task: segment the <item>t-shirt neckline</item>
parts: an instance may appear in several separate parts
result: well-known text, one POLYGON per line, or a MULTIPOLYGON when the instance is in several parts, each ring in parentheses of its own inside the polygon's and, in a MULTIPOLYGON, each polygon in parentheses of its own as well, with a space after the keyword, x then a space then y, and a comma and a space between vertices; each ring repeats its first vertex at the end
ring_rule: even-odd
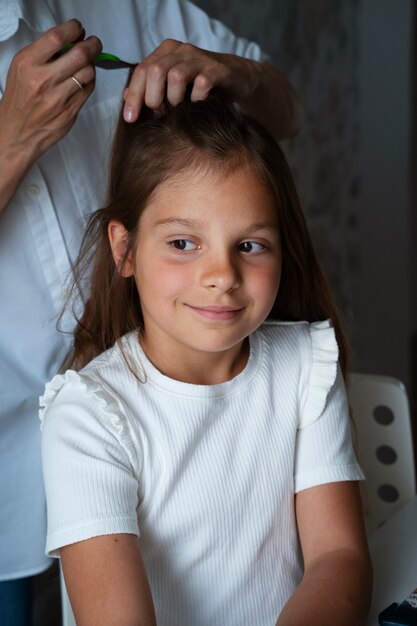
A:
POLYGON ((238 392, 250 382, 257 371, 261 362, 262 350, 262 339, 261 334, 258 330, 249 337, 249 354, 247 362, 242 371, 231 379, 222 383, 211 385, 200 385, 179 381, 169 377, 158 370, 147 357, 140 343, 138 331, 133 331, 124 338, 127 343, 126 347, 133 357, 133 362, 140 363, 140 378, 144 377, 145 384, 154 385, 166 391, 179 395, 198 397, 216 397, 223 396, 238 392))

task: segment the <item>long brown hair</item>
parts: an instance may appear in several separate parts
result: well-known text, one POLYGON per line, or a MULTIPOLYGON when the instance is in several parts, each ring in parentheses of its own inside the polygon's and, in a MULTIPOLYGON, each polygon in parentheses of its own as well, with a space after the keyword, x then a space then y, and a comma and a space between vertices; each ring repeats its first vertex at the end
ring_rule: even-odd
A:
POLYGON ((121 222, 129 233, 125 258, 134 250, 139 220, 153 193, 162 182, 188 168, 202 168, 225 174, 246 163, 274 194, 279 218, 282 259, 281 280, 277 297, 269 318, 280 320, 312 322, 330 318, 334 325, 339 346, 339 360, 344 374, 347 368, 346 344, 339 317, 330 289, 316 256, 301 207, 291 171, 279 146, 263 127, 242 112, 223 90, 214 90, 205 101, 192 102, 188 99, 175 107, 166 102, 165 114, 157 114, 145 107, 136 123, 126 123, 120 115, 114 141, 106 206, 92 214, 75 269, 75 284, 80 288, 86 276, 91 276, 88 298, 82 315, 77 321, 73 350, 65 366, 81 367, 98 354, 112 346, 122 335, 143 325, 140 300, 133 277, 123 279, 114 263, 107 233, 108 224, 113 219, 121 222))

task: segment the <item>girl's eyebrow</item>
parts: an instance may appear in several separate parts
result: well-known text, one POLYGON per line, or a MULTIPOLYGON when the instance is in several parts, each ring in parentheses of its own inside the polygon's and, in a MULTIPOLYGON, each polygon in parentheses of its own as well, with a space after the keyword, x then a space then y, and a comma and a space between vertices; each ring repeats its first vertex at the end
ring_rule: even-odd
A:
POLYGON ((203 225, 201 221, 193 219, 179 218, 173 217, 171 218, 162 219, 154 222, 154 226, 175 225, 182 226, 186 228, 195 229, 202 228, 203 225))
POLYGON ((248 231, 253 232, 261 230, 271 230, 278 231, 279 229, 278 224, 274 222, 270 222, 266 223, 255 223, 248 226, 247 229, 248 231))
MULTIPOLYGON (((177 225, 192 229, 198 229, 203 227, 203 223, 199 220, 187 218, 179 218, 173 217, 155 221, 153 226, 177 225)), ((261 230, 272 230, 277 231, 279 230, 278 225, 274 222, 270 222, 266 223, 255 223, 250 225, 244 229, 245 231, 254 232, 261 230)))

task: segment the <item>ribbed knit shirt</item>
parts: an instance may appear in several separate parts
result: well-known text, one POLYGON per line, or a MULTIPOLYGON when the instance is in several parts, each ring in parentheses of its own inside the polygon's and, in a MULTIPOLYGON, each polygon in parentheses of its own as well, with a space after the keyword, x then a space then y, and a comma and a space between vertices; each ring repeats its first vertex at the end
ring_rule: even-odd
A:
POLYGON ((149 580, 159 626, 253 626, 274 625, 281 610, 302 578, 302 563, 294 510, 294 493, 327 482, 362 479, 352 448, 346 394, 337 365, 338 349, 330 323, 273 323, 266 323, 250 337, 250 354, 245 369, 230 381, 210 386, 187 384, 166 377, 151 364, 141 348, 138 333, 132 332, 78 373, 71 371, 52 379, 41 399, 43 427, 43 455, 48 514, 47 552, 56 557, 61 546, 103 534, 124 533, 140 534, 141 550, 149 580), (133 364, 138 375, 134 376, 130 368, 133 364))

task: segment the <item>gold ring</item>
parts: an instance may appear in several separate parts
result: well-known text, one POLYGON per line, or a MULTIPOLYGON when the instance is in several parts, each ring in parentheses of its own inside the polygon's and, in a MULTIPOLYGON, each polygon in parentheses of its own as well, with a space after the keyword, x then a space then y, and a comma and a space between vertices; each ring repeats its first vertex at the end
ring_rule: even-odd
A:
POLYGON ((81 90, 83 90, 85 86, 82 82, 77 79, 74 75, 71 75, 71 78, 81 90))

